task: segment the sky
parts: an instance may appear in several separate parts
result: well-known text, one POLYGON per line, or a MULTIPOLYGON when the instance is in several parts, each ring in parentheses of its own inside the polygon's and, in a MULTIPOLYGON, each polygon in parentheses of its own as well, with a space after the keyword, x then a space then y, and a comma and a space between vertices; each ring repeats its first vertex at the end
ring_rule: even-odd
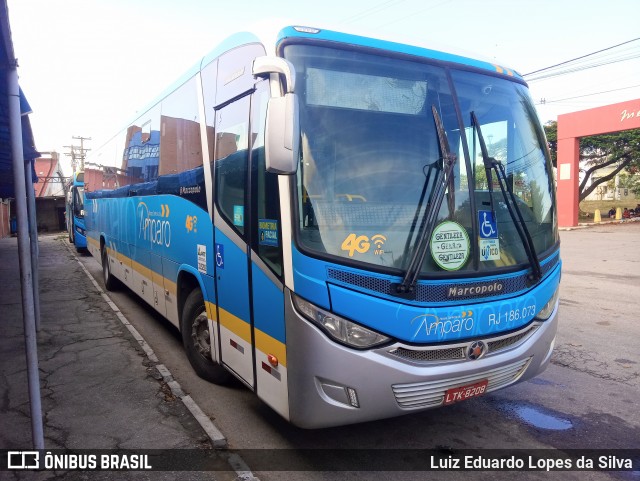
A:
POLYGON ((69 145, 80 145, 74 137, 87 137, 85 148, 96 149, 130 121, 132 117, 231 33, 274 22, 274 18, 288 19, 285 23, 335 29, 440 48, 444 45, 505 65, 526 76, 541 122, 553 121, 562 114, 640 98, 640 39, 640 8, 639 0, 324 0, 315 3, 302 0, 250 0, 230 2, 211 0, 8 0, 9 16, 20 85, 34 111, 30 116, 37 150, 60 152, 65 172, 70 172, 69 145), (526 74, 606 49, 601 53, 537 74, 526 74), (557 74, 537 79, 541 74, 557 74))

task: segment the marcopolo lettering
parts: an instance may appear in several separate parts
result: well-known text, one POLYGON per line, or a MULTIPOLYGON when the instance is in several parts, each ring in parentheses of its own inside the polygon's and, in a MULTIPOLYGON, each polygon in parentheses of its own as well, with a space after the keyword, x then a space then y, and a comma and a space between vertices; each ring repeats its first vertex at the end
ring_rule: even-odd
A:
POLYGON ((504 283, 502 282, 496 281, 492 283, 472 284, 461 286, 452 286, 447 289, 447 298, 475 297, 479 297, 498 294, 502 292, 504 288, 504 283))
POLYGON ((180 188, 180 195, 195 194, 199 194, 201 191, 201 187, 198 185, 194 186, 190 186, 186 187, 182 186, 180 188))

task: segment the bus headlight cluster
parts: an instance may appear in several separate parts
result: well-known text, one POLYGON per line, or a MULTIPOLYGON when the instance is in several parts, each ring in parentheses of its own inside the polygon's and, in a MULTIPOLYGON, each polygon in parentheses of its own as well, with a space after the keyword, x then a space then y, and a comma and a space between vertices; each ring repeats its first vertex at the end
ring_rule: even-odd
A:
POLYGON ((534 319, 541 320, 547 320, 552 314, 559 296, 559 287, 555 292, 551 298, 545 305, 537 314, 534 319))
POLYGON ((328 335, 335 340, 339 342, 355 348, 368 348, 388 342, 390 338, 345 319, 330 312, 320 308, 311 303, 296 296, 292 295, 295 307, 306 318, 318 326, 328 335))

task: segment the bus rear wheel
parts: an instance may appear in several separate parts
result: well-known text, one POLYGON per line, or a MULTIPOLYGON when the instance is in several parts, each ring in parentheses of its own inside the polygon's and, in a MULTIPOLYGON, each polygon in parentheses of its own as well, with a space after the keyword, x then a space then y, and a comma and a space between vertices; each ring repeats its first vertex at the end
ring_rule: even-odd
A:
POLYGON ((116 290, 120 282, 114 277, 110 271, 109 260, 106 248, 103 246, 101 253, 102 268, 103 274, 103 279, 105 287, 108 291, 112 291, 116 290))
POLYGON ((198 376, 212 383, 221 385, 228 384, 233 377, 225 368, 212 360, 211 351, 212 347, 210 341, 209 325, 202 293, 198 288, 190 293, 185 302, 181 322, 181 330, 183 342, 189 361, 198 376))

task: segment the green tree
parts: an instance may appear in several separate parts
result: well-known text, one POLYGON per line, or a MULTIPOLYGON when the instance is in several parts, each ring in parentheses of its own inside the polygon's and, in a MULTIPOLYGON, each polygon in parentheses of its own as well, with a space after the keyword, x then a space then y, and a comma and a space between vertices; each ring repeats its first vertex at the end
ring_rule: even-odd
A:
POLYGON ((619 180, 619 187, 621 188, 628 189, 635 194, 636 197, 640 197, 640 175, 637 175, 622 173, 619 180))
MULTIPOLYGON (((634 129, 614 133, 580 138, 580 161, 583 166, 584 177, 579 186, 579 199, 583 200, 600 185, 614 179, 617 174, 624 170, 629 174, 635 174, 640 173, 640 129, 634 129), (609 166, 615 166, 613 170, 608 174, 592 181, 591 185, 588 185, 596 171, 609 166)), ((554 166, 557 165, 557 122, 550 122, 544 126, 554 166)))

